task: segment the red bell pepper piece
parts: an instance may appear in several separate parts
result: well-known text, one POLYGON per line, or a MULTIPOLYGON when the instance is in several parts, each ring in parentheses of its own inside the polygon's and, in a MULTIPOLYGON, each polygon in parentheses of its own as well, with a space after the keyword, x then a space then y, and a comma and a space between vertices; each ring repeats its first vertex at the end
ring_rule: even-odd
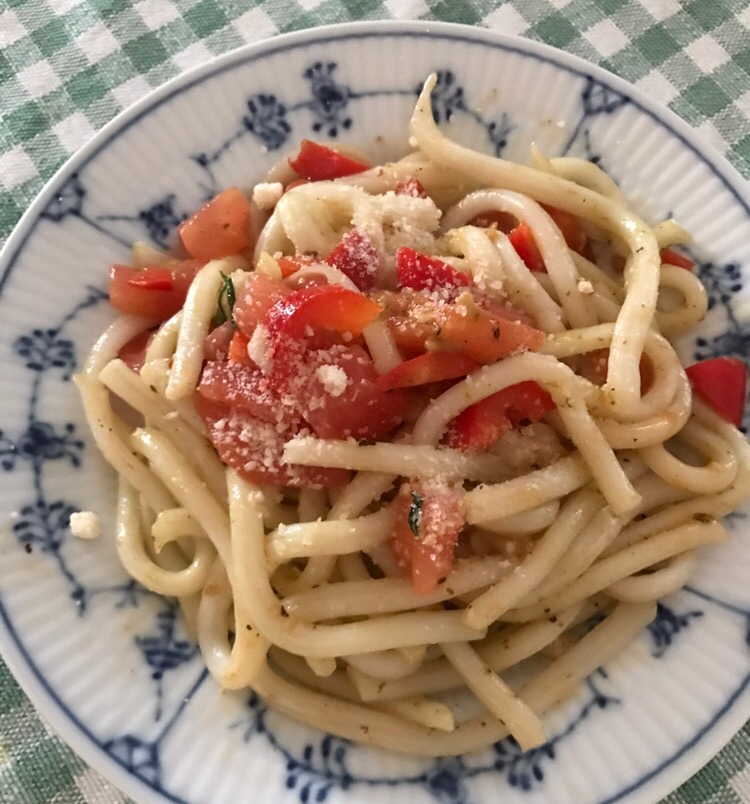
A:
POLYGON ((743 360, 727 357, 719 357, 704 360, 686 368, 686 372, 695 392, 722 417, 739 428, 742 422, 746 397, 747 383, 747 368, 743 360))
POLYGON ((430 291, 440 288, 455 288, 466 287, 472 284, 471 278, 438 258, 426 255, 408 247, 400 247, 396 254, 396 260, 397 274, 399 287, 430 291))
POLYGON ((326 263, 336 268, 346 275, 362 292, 370 290, 375 286, 380 267, 380 259, 376 248, 371 239, 365 233, 352 229, 344 235, 341 241, 326 258, 326 263))
POLYGON ((686 270, 693 271, 695 263, 687 257, 677 252, 670 248, 663 248, 660 252, 660 256, 662 263, 671 265, 682 268, 686 270))
POLYGON ((346 156, 328 147, 303 138, 299 153, 294 157, 289 159, 290 166, 302 177, 310 181, 316 181, 329 180, 358 173, 368 169, 368 165, 346 156))
POLYGON ((508 431, 523 421, 536 422, 556 407, 554 402, 548 392, 534 381, 526 381, 506 388, 464 409, 449 425, 446 437, 447 446, 467 451, 487 449, 508 431))

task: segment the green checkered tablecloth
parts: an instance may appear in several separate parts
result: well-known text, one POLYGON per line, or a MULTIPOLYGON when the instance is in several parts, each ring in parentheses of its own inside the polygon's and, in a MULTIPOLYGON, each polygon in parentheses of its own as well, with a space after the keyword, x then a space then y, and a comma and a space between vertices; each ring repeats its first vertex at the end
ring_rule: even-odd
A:
MULTIPOLYGON (((393 18, 439 20, 473 24, 542 41, 584 57, 619 74, 679 114, 715 145, 746 177, 750 176, 750 0, 511 0, 264 0, 0 0, 0 245, 28 205, 55 170, 113 116, 168 79, 225 51, 281 32, 351 20, 393 18)), ((126 799, 63 745, 43 724, 0 660, 0 801, 4 804, 65 804, 122 802, 126 799)), ((666 801, 675 804, 750 802, 750 726, 746 726, 728 747, 666 801)))

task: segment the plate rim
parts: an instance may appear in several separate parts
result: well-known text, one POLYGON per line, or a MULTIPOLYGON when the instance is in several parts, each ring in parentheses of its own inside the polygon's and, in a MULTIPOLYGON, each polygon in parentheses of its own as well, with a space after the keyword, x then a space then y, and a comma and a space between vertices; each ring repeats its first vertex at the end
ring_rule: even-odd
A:
MULTIPOLYGON (((326 25, 278 35, 233 49, 176 76, 152 90, 128 108, 121 111, 76 152, 48 180, 17 223, 0 252, 0 306, 5 286, 26 243, 34 232, 43 211, 62 182, 95 158, 111 141, 173 97, 206 80, 244 64, 290 48, 331 43, 341 39, 431 37, 469 44, 485 44, 524 57, 532 57, 581 77, 590 76, 626 96, 657 125, 663 126, 711 170, 750 218, 750 184, 712 144, 673 111, 650 98, 643 90, 596 64, 542 42, 467 25, 437 21, 381 20, 326 25)), ((59 738, 85 762, 126 794, 142 802, 184 801, 178 796, 149 786, 103 750, 93 733, 65 704, 35 664, 8 615, 0 587, 0 654, 39 716, 49 723, 59 738)), ((726 745, 750 717, 750 671, 736 690, 697 733, 674 754, 622 790, 598 804, 609 804, 631 795, 630 802, 658 800, 689 779, 726 745), (702 751, 692 750, 701 741, 702 751)))

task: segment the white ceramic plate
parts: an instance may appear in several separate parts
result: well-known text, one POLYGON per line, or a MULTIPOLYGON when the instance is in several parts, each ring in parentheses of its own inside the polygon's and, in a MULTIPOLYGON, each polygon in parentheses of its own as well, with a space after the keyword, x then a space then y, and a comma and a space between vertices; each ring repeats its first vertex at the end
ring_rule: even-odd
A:
POLYGON ((126 259, 128 243, 142 237, 161 243, 184 214, 224 184, 250 185, 304 136, 352 141, 379 159, 405 149, 406 125, 420 82, 435 69, 441 78, 433 100, 441 122, 455 138, 477 148, 526 161, 532 139, 548 154, 584 154, 601 162, 651 222, 673 212, 695 235, 694 253, 713 303, 701 340, 686 347, 700 356, 747 353, 749 296, 741 267, 750 263, 748 194, 744 183, 723 159, 704 146, 686 125, 620 80, 582 61, 538 44, 456 25, 368 23, 297 33, 232 53, 163 87, 114 121, 62 169, 29 210, 8 243, 0 263, 0 365, 4 393, 0 422, 0 646, 6 661, 42 714, 83 758, 136 799, 145 802, 490 802, 652 802, 696 772, 750 715, 750 546, 745 519, 734 517, 732 543, 705 553, 690 588, 660 607, 658 619, 624 655, 590 679, 576 698, 545 719, 551 742, 526 756, 507 741, 482 754, 451 760, 415 761, 366 750, 291 723, 271 712, 250 694, 220 694, 168 604, 130 583, 119 566, 112 543, 113 480, 89 440, 70 375, 111 316, 104 294, 108 262, 126 259), (106 536, 93 544, 74 540, 66 529, 70 511, 91 508, 103 518, 106 536))

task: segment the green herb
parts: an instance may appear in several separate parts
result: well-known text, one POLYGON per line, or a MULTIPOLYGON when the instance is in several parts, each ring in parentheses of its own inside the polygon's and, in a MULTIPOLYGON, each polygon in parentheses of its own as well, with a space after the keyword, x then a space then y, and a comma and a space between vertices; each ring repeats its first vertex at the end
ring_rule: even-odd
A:
POLYGON ((223 282, 217 298, 217 311, 214 318, 215 324, 218 326, 230 320, 233 329, 237 326, 233 315, 233 311, 236 300, 236 294, 232 278, 221 272, 223 282))
POLYGON ((423 497, 416 492, 412 491, 411 494, 411 503, 408 514, 408 525, 414 536, 417 541, 420 537, 420 529, 423 507, 423 497))

